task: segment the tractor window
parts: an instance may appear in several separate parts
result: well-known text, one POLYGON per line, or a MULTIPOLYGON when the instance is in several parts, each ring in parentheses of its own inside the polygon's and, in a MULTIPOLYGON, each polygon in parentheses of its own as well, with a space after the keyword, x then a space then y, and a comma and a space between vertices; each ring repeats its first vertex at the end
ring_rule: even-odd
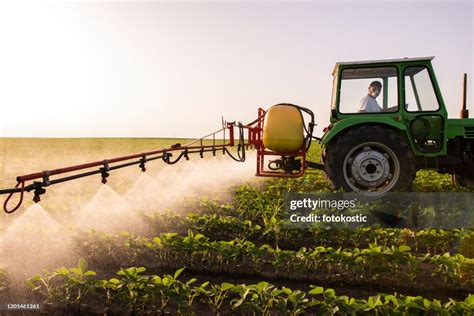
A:
POLYGON ((407 111, 414 112, 436 111, 439 109, 439 105, 429 72, 427 67, 407 67, 404 74, 405 84, 405 106, 407 111))
POLYGON ((394 112, 398 111, 398 85, 397 81, 398 76, 396 67, 373 67, 371 68, 353 68, 343 70, 341 76, 339 107, 339 112, 344 114, 394 112), (379 88, 379 95, 373 94, 369 95, 369 87, 372 84, 379 88))

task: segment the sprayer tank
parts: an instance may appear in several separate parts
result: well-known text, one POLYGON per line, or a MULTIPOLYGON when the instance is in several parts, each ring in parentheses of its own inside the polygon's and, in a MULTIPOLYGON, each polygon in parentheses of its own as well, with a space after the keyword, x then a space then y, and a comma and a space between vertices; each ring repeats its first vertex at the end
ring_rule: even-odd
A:
POLYGON ((263 143, 266 148, 278 153, 287 153, 299 150, 303 146, 304 140, 303 130, 304 128, 303 124, 304 124, 302 115, 299 109, 294 106, 281 104, 270 107, 265 115, 263 131, 263 143))

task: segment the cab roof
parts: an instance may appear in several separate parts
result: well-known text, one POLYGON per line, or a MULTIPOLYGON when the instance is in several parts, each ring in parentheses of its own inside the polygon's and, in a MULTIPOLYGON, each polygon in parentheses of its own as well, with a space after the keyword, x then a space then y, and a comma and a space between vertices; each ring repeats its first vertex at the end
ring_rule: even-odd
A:
POLYGON ((339 66, 344 65, 354 65, 375 64, 390 64, 402 62, 421 61, 430 61, 434 59, 434 56, 427 56, 429 57, 424 57, 406 58, 408 57, 398 59, 394 59, 374 60, 357 61, 341 62, 337 62, 333 70, 333 75, 335 74, 339 66))

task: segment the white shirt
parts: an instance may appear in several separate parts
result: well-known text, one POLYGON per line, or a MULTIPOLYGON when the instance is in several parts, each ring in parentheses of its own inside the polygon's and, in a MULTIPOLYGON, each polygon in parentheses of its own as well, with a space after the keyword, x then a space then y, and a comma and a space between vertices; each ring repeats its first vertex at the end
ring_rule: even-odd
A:
POLYGON ((359 111, 362 112, 381 112, 382 110, 378 103, 377 103, 376 99, 369 95, 367 95, 363 97, 359 103, 359 111))

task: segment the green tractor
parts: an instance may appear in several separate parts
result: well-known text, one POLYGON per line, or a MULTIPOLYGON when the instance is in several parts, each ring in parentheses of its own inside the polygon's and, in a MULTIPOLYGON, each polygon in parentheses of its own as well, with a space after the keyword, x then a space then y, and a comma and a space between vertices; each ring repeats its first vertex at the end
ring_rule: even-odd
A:
POLYGON ((433 169, 441 173, 451 174, 456 185, 474 188, 474 119, 469 119, 466 107, 466 94, 467 76, 464 75, 463 105, 460 119, 449 118, 431 62, 433 57, 409 58, 389 60, 336 63, 333 73, 333 86, 330 125, 325 128, 323 136, 320 141, 323 146, 323 167, 328 181, 332 189, 343 188, 344 190, 377 194, 409 187, 420 169, 433 169), (361 98, 370 87, 378 88, 379 95, 371 100, 371 107, 367 106, 367 100, 361 106, 361 98), (379 107, 374 109, 374 99, 379 107))

